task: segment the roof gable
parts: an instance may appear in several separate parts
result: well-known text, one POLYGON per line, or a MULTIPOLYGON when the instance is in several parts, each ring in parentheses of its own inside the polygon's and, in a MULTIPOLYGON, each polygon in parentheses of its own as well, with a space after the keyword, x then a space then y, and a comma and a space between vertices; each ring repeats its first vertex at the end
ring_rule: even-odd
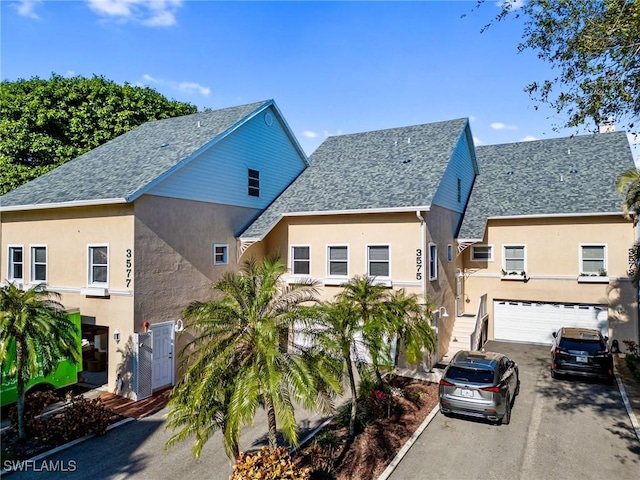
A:
POLYGON ((327 138, 310 157, 311 164, 281 196, 241 234, 241 239, 263 238, 283 215, 357 211, 426 208, 430 206, 452 154, 468 124, 466 118, 449 121, 338 136, 327 138))
POLYGON ((615 191, 618 175, 635 164, 625 132, 599 134, 496 145, 477 146, 476 151, 480 173, 476 179, 458 238, 470 240, 483 238, 487 218, 498 217, 602 214, 621 213, 622 197, 615 191))
MULTIPOLYGON (((132 201, 164 178, 240 126, 249 119, 270 106, 275 106, 273 100, 161 120, 148 122, 100 146, 1 197, 0 201, 2 210, 24 207, 64 206, 69 204, 112 203, 118 201, 132 201)), ((295 140, 295 144, 305 159, 304 154, 295 140)))

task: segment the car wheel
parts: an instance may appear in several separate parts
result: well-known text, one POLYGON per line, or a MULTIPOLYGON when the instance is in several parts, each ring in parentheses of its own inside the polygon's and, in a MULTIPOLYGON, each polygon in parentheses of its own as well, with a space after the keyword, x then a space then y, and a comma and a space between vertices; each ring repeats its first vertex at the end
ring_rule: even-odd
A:
POLYGON ((516 388, 514 393, 514 397, 519 395, 520 387, 520 380, 518 379, 516 388))
POLYGON ((552 370, 551 371, 551 376, 553 379, 557 379, 559 378, 557 373, 552 370))
POLYGON ((606 379, 606 384, 609 385, 613 385, 615 382, 614 377, 610 377, 606 379))
POLYGON ((503 415, 501 422, 503 425, 507 425, 510 423, 511 411, 511 399, 507 398, 504 417, 503 415))

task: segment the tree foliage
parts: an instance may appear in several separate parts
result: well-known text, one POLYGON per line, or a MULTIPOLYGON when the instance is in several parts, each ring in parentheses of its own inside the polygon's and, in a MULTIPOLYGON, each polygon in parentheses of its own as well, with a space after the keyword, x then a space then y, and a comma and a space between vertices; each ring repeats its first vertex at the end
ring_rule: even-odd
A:
POLYGON ((77 343, 78 329, 65 313, 63 307, 56 299, 58 295, 48 291, 43 284, 36 285, 25 291, 19 288, 12 282, 0 288, 0 369, 7 374, 16 378, 18 398, 17 405, 19 438, 25 438, 26 434, 24 422, 24 400, 25 388, 30 378, 41 375, 46 376, 54 372, 61 360, 79 362, 81 358, 77 343))
POLYGON ((502 5, 500 13, 484 29, 496 22, 512 17, 520 17, 525 21, 522 42, 517 46, 520 51, 529 49, 535 51, 539 58, 549 63, 558 74, 552 78, 532 82, 525 89, 534 101, 547 103, 566 119, 561 127, 596 126, 613 118, 617 122, 627 122, 627 130, 632 130, 640 114, 640 0, 507 0, 502 5))
POLYGON ((68 77, 52 74, 48 80, 36 77, 14 81, 1 81, 0 89, 0 194, 3 194, 40 175, 148 121, 195 113, 197 108, 190 104, 170 100, 151 88, 134 86, 127 83, 120 85, 101 76, 87 78, 82 76, 68 77))
POLYGON ((269 448, 273 451, 277 446, 277 426, 291 446, 298 443, 294 404, 328 413, 333 411, 332 395, 341 392, 339 377, 339 364, 316 349, 302 350, 289 348, 288 339, 296 322, 304 322, 311 304, 316 303, 317 291, 312 283, 286 285, 279 281, 287 266, 278 258, 267 257, 260 262, 253 260, 245 261, 241 272, 228 272, 214 287, 221 296, 217 300, 190 303, 183 315, 189 320, 184 331, 195 336, 181 354, 185 375, 174 389, 170 403, 168 427, 181 429, 169 440, 168 445, 194 435, 194 454, 198 456, 204 444, 217 429, 223 431, 226 453, 231 457, 237 456, 241 426, 252 424, 258 409, 262 406, 267 412, 269 448))

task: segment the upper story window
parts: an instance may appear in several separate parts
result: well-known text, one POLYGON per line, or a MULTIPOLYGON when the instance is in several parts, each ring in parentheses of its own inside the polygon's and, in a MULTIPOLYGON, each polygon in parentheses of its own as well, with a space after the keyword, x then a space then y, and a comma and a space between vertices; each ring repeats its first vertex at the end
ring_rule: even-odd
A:
POLYGON ((348 276, 348 246, 328 246, 328 270, 329 276, 348 276))
POLYGON ((368 275, 372 277, 390 277, 390 250, 388 245, 383 246, 368 246, 368 275))
POLYGON ((504 269, 507 273, 514 272, 522 273, 526 271, 525 247, 521 245, 515 246, 504 246, 504 269))
POLYGON ((457 181, 457 199, 458 203, 460 203, 462 199, 462 183, 460 178, 458 178, 457 181))
POLYGON ((291 271, 293 275, 303 275, 307 276, 310 275, 310 246, 292 246, 292 258, 291 271))
POLYGON ((589 275, 606 275, 606 247, 603 245, 582 245, 580 251, 581 255, 580 262, 581 273, 589 275))
POLYGON ((448 262, 452 262, 453 260, 453 246, 450 244, 448 244, 447 247, 447 260, 448 262))
POLYGON ((100 245, 98 246, 89 246, 89 285, 106 285, 108 282, 108 246, 104 245, 100 245))
POLYGON ((429 244, 429 280, 433 280, 437 279, 438 264, 438 260, 437 245, 435 244, 429 244))
POLYGON ((471 248, 471 261, 493 261, 493 250, 491 245, 473 245, 471 248))
POLYGON ((248 169, 248 196, 260 197, 260 173, 258 170, 248 169))
POLYGON ((47 246, 31 246, 31 283, 42 283, 47 281, 47 246))
POLYGON ((224 265, 228 264, 228 244, 213 244, 213 265, 224 265))
POLYGON ((9 248, 8 263, 9 267, 8 276, 9 281, 18 281, 22 282, 24 278, 24 267, 23 246, 10 246, 9 248))

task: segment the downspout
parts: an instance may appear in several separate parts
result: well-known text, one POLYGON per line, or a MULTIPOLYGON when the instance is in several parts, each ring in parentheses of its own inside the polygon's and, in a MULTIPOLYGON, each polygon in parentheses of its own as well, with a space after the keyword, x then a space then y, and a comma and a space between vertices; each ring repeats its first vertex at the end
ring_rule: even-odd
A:
POLYGON ((424 306, 427 304, 426 281, 426 271, 424 271, 424 263, 426 255, 425 249, 426 247, 426 223, 424 218, 422 215, 420 210, 416 210, 416 215, 421 225, 421 245, 423 264, 423 273, 421 283, 421 294, 424 306))
MULTIPOLYGON (((421 244, 423 267, 423 272, 421 282, 421 294, 424 308, 426 309, 427 301, 426 280, 427 276, 427 272, 424 270, 426 254, 425 250, 426 246, 426 222, 420 210, 416 210, 416 216, 420 222, 421 228, 421 244)), ((424 371, 431 371, 431 367, 433 363, 433 359, 427 354, 427 362, 423 366, 424 371)), ((438 345, 438 340, 437 325, 435 332, 436 342, 436 352, 434 352, 437 357, 438 345)))

